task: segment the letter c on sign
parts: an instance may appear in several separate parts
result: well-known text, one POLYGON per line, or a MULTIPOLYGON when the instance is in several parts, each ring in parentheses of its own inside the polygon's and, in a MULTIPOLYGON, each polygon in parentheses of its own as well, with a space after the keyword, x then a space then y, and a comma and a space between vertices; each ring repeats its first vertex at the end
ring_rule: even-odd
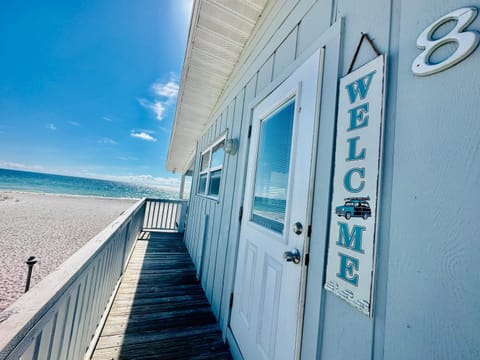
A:
POLYGON ((363 189, 365 185, 365 181, 360 181, 360 183, 357 188, 352 187, 352 174, 354 173, 358 173, 361 179, 363 179, 365 175, 365 168, 352 168, 345 174, 344 181, 344 185, 347 191, 351 192, 352 193, 358 193, 363 190, 363 189))

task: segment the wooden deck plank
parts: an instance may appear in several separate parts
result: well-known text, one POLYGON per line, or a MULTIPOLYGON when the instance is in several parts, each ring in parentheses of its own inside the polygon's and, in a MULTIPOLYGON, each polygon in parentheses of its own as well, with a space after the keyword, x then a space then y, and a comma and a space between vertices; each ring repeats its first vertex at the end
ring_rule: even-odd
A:
POLYGON ((172 233, 142 233, 141 239, 137 240, 134 250, 93 355, 91 359, 232 359, 228 347, 223 343, 218 325, 203 291, 196 277, 196 271, 183 243, 181 235, 172 233))

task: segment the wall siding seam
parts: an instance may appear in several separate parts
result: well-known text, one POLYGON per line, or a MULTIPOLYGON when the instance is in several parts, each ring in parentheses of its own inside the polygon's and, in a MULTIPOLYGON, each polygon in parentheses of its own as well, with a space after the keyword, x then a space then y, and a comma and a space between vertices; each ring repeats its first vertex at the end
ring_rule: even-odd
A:
MULTIPOLYGON (((232 221, 236 221, 235 213, 235 204, 233 203, 236 192, 235 192, 237 181, 237 174, 239 170, 240 153, 241 149, 239 149, 235 161, 232 188, 233 193, 232 196, 232 207, 230 212, 230 216, 227 227, 225 231, 225 238, 227 239, 225 249, 225 259, 224 272, 220 289, 220 305, 219 312, 220 324, 224 340, 226 336, 226 326, 228 325, 229 309, 230 311, 228 304, 225 311, 224 308, 225 301, 230 301, 230 297, 231 291, 225 291, 225 283, 228 279, 228 274, 235 271, 236 261, 228 262, 227 259, 231 248, 237 241, 236 237, 232 237, 230 232, 232 227, 232 221)), ((234 124, 233 128, 235 129, 235 123, 239 123, 238 130, 238 135, 241 139, 244 120, 245 92, 247 88, 243 87, 241 92, 237 95, 235 105, 234 116, 237 120, 234 124), (239 106, 238 98, 241 96, 241 106, 239 106)))
MULTIPOLYGON (((214 267, 213 274, 213 279, 212 294, 214 313, 217 319, 219 318, 220 314, 220 305, 217 306, 214 295, 215 295, 215 285, 217 282, 217 274, 218 276, 217 268, 218 262, 223 260, 222 257, 218 258, 219 248, 222 244, 222 237, 221 235, 223 226, 225 226, 225 222, 223 220, 225 211, 231 212, 231 207, 227 207, 227 210, 225 210, 225 198, 227 194, 227 179, 231 178, 229 175, 230 171, 232 156, 228 155, 226 158, 226 164, 224 164, 224 170, 221 189, 222 189, 223 195, 221 202, 220 216, 218 229, 217 234, 217 245, 215 255, 214 267)), ((225 120, 226 120, 225 125, 226 128, 233 128, 234 119, 236 106, 236 98, 227 106, 225 120)), ((223 281, 224 268, 223 268, 221 281, 223 281)), ((221 296, 217 301, 221 301, 221 296)), ((230 133, 230 137, 234 136, 230 133)))

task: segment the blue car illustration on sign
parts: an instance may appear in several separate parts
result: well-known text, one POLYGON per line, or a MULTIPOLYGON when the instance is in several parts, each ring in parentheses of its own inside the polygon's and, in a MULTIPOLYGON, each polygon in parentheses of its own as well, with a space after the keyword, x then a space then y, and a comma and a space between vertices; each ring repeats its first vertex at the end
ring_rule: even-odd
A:
POLYGON ((371 217, 371 210, 370 206, 368 202, 371 199, 368 197, 352 197, 350 198, 344 198, 345 202, 344 205, 338 206, 336 207, 335 212, 338 216, 344 216, 347 220, 353 217, 361 217, 365 220, 371 217))

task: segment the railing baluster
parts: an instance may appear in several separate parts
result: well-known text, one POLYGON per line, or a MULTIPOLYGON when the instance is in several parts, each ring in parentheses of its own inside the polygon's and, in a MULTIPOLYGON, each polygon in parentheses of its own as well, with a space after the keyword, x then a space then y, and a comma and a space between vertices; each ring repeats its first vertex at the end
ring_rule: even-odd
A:
POLYGON ((174 211, 172 212, 171 229, 174 230, 176 229, 176 225, 178 209, 180 205, 177 203, 175 203, 174 206, 174 211))
POLYGON ((162 202, 157 202, 159 209, 159 213, 157 215, 156 224, 156 228, 162 228, 160 220, 162 219, 163 215, 164 207, 162 202), (161 212, 160 210, 161 208, 161 212))
MULTIPOLYGON (((102 292, 103 286, 104 275, 106 266, 106 261, 105 257, 104 252, 99 256, 99 260, 98 260, 100 264, 98 273, 99 273, 95 292, 96 294, 100 294, 102 292)), ((98 324, 100 317, 103 312, 101 299, 103 298, 100 296, 96 296, 96 301, 94 307, 94 312, 96 320, 95 329, 98 324)))
POLYGON ((23 355, 22 354, 21 360, 31 360, 35 359, 35 353, 36 343, 37 342, 33 341, 32 342, 27 349, 23 355))
POLYGON ((169 230, 171 229, 170 224, 173 211, 173 205, 174 205, 173 203, 169 203, 169 210, 167 220, 166 218, 167 225, 166 225, 169 230))
POLYGON ((65 358, 68 359, 72 357, 70 357, 71 349, 70 351, 73 335, 74 337, 74 328, 76 324, 77 313, 78 309, 79 300, 81 296, 81 284, 77 284, 75 294, 72 298, 69 311, 71 313, 71 317, 69 317, 69 322, 67 325, 67 329, 64 340, 64 346, 62 346, 65 350, 65 358))
POLYGON ((154 208, 152 215, 153 216, 152 227, 156 227, 157 220, 158 216, 159 206, 158 207, 159 203, 157 202, 153 202, 154 208))
POLYGON ((176 204, 172 203, 169 205, 171 205, 170 214, 168 219, 169 223, 168 228, 169 226, 169 230, 173 230, 174 228, 172 226, 172 218, 174 217, 173 213, 174 215, 174 209, 176 204))
POLYGON ((90 328, 92 313, 91 308, 92 310, 95 295, 94 294, 97 269, 96 266, 96 262, 92 265, 92 269, 90 275, 89 286, 87 298, 87 302, 85 310, 85 316, 84 314, 85 319, 80 337, 81 341, 78 350, 77 354, 81 355, 84 350, 88 345, 89 341, 88 336, 90 332, 90 328))
POLYGON ((145 202, 145 215, 143 220, 143 224, 142 227, 144 228, 148 228, 148 226, 147 221, 149 212, 148 210, 149 204, 148 200, 146 201, 145 202))
POLYGON ((168 203, 165 203, 165 212, 163 216, 162 217, 162 227, 163 229, 167 229, 167 222, 169 207, 170 203, 166 202, 168 203))
POLYGON ((176 228, 177 217, 178 215, 179 204, 175 204, 174 209, 174 213, 172 217, 172 222, 171 226, 173 230, 176 228))
POLYGON ((163 219, 163 229, 168 230, 168 221, 170 212, 171 204, 170 202, 167 202, 165 206, 166 206, 165 216, 164 214, 163 219))
POLYGON ((166 204, 165 202, 161 202, 161 204, 162 210, 161 215, 158 220, 158 230, 162 230, 163 228, 163 219, 166 213, 166 204))
POLYGON ((54 340, 56 336, 57 330, 59 326, 59 323, 58 318, 59 320, 58 312, 56 312, 54 317, 52 321, 52 328, 50 337, 48 340, 48 344, 47 349, 43 355, 41 352, 39 358, 52 359, 52 352, 53 348, 54 340), (41 356, 46 355, 43 357, 41 356))
POLYGON ((60 306, 59 310, 58 321, 58 325, 60 329, 58 336, 54 341, 52 348, 52 359, 58 359, 62 358, 62 351, 64 348, 63 344, 66 342, 66 334, 69 328, 70 319, 71 315, 70 306, 72 299, 71 292, 65 298, 64 303, 60 306))
POLYGON ((89 293, 91 285, 91 276, 93 275, 90 271, 84 275, 82 296, 82 300, 78 320, 78 324, 75 328, 75 340, 72 354, 74 359, 77 359, 82 345, 84 326, 85 328, 86 313, 89 303, 89 299, 90 293, 89 293))
POLYGON ((155 203, 151 201, 150 200, 150 205, 149 212, 150 218, 149 227, 153 227, 154 225, 155 218, 154 215, 155 203))
POLYGON ((153 202, 149 201, 147 203, 147 215, 148 213, 147 220, 147 228, 153 227, 152 226, 152 203, 153 202))

